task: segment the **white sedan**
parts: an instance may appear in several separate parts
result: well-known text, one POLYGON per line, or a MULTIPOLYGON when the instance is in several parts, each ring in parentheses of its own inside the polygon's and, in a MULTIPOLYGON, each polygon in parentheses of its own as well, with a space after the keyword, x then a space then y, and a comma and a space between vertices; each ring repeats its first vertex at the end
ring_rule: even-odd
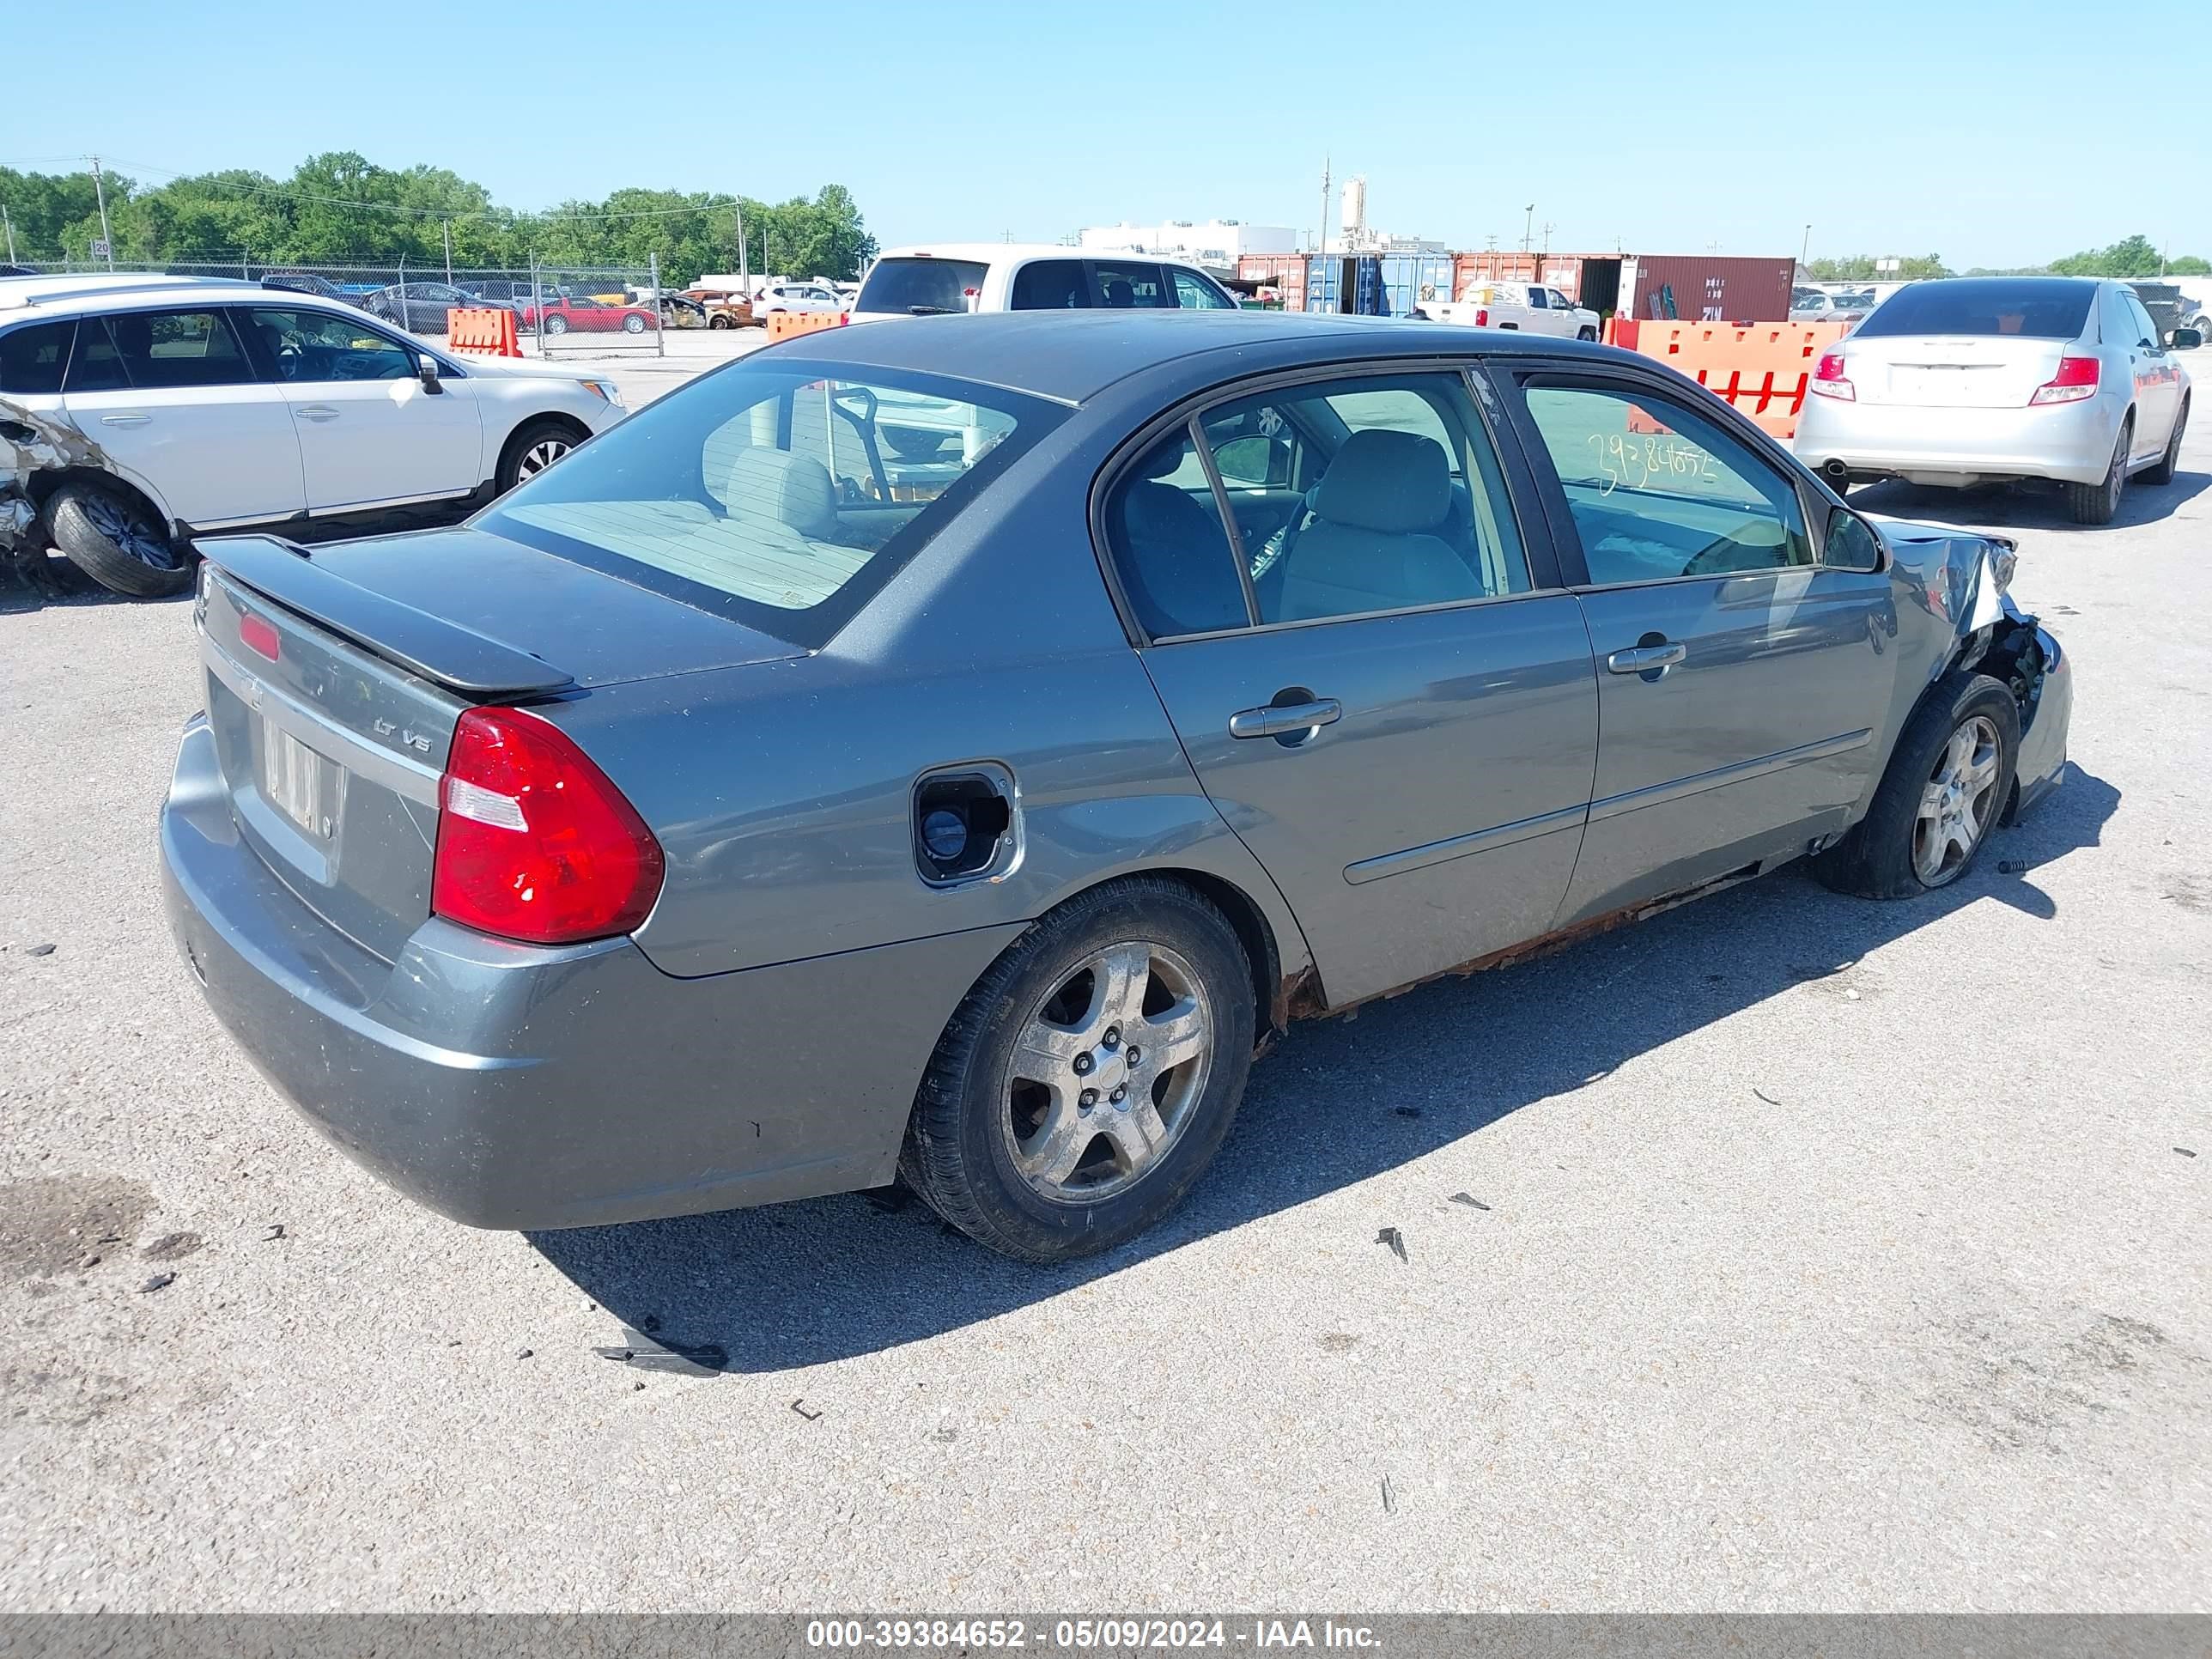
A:
POLYGON ((815 283, 789 283, 768 285, 756 294, 751 307, 756 321, 779 312, 795 314, 837 313, 849 308, 832 288, 815 283))
POLYGON ((529 362, 510 365, 453 356, 343 303, 240 281, 171 278, 155 284, 82 276, 0 280, 0 410, 46 439, 20 479, 0 472, 0 491, 14 486, 40 510, 53 544, 95 580, 117 591, 145 597, 181 592, 193 580, 190 539, 200 532, 344 521, 422 504, 489 500, 622 417, 622 397, 609 380, 529 362))

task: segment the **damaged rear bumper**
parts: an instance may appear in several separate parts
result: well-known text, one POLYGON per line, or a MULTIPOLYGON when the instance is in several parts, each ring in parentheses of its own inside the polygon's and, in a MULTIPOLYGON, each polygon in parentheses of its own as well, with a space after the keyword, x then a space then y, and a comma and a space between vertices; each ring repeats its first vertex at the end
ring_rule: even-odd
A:
POLYGON ((2070 661, 2054 636, 2034 620, 2022 617, 2022 622, 2033 630, 2033 640, 2041 660, 2039 675, 2033 684, 2023 711, 2023 726, 2015 770, 2015 787, 2003 821, 2014 822, 2035 807, 2062 780, 2067 758, 2073 689, 2070 661))

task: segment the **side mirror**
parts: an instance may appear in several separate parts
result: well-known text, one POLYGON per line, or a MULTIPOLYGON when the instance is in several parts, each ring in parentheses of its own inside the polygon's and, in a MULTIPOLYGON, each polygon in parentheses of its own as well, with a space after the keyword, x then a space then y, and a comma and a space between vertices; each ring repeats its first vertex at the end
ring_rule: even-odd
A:
POLYGON ((1876 574, 1887 567, 1887 551, 1873 526, 1848 508, 1840 506, 1832 509, 1828 520, 1821 561, 1823 568, 1876 574))
POLYGON ((442 391, 438 361, 428 353, 418 355, 418 374, 421 383, 427 392, 437 393, 442 391))
POLYGON ((1219 445, 1215 453, 1216 465, 1224 483, 1255 488, 1286 488, 1290 483, 1291 448, 1286 441, 1261 435, 1252 435, 1232 440, 1219 445))
POLYGON ((2172 341, 2173 348, 2179 349, 2195 349, 2202 347, 2203 337, 2202 331, 2190 327, 2178 327, 2172 331, 2172 341))

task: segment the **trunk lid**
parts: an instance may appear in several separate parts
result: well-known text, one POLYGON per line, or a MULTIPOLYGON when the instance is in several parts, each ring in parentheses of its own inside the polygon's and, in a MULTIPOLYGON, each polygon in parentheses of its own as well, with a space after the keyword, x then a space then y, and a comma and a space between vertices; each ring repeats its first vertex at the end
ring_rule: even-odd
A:
POLYGON ((208 708, 234 823, 265 865, 321 920, 387 962, 428 915, 441 779, 458 718, 471 704, 540 702, 622 680, 712 669, 802 654, 791 645, 594 571, 480 532, 457 529, 303 550, 264 536, 207 540, 198 615, 208 708))
POLYGON ((2070 343, 2051 339, 1990 335, 1848 336, 1840 347, 1860 404, 1928 408, 2025 408, 2036 390, 2052 378, 2070 343))

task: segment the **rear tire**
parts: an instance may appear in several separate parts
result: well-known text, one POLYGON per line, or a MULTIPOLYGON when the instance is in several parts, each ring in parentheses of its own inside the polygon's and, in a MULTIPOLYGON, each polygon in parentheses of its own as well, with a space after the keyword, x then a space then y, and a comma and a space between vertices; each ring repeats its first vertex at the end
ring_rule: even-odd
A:
POLYGON ((715 315, 708 318, 708 325, 710 330, 727 330, 733 325, 726 316, 715 315))
POLYGON ((53 543, 82 572, 112 592, 134 598, 167 598, 188 590, 194 581, 193 558, 188 550, 178 550, 156 518, 134 496, 95 484, 70 483, 58 488, 47 503, 47 518, 53 543))
POLYGON ((1250 968, 1233 927, 1214 905, 1181 882, 1136 876, 1085 892, 1039 921, 981 976, 950 1022, 918 1091, 900 1166, 906 1181, 951 1225, 997 1252, 1031 1262, 1060 1262, 1106 1250, 1140 1233, 1176 1207, 1212 1159, 1229 1128, 1244 1089, 1254 1049, 1255 1000, 1250 968))
POLYGON ((1576 337, 1579 340, 1586 342, 1595 342, 1599 337, 1596 329, 1586 326, 1579 329, 1576 337))
POLYGON ((1990 676, 1954 671, 1937 684, 1901 733, 1867 815, 1837 846, 1811 861, 1814 877, 1833 890, 1878 900, 1907 897, 1950 884, 1971 868, 2002 819, 2013 787, 2021 732, 2018 708, 2008 688, 1990 676))
POLYGON ((2094 484, 2067 482, 2066 488, 2072 518, 2078 524, 2098 526, 2109 524, 2113 519, 2124 489, 2132 435, 2132 414, 2124 422, 2107 472, 2103 479, 2094 484))
POLYGON ((2142 482, 2148 485, 2160 486, 2170 484, 2176 476, 2179 454, 2190 409, 2189 398, 2185 394, 2177 413, 2168 443, 2160 462, 2142 474, 2142 482))
POLYGON ((542 319, 541 331, 544 334, 557 336, 566 334, 568 326, 564 319, 558 316, 549 316, 542 319))
POLYGON ((641 334, 646 331, 647 319, 641 316, 632 315, 625 318, 623 325, 623 331, 634 335, 641 334))

